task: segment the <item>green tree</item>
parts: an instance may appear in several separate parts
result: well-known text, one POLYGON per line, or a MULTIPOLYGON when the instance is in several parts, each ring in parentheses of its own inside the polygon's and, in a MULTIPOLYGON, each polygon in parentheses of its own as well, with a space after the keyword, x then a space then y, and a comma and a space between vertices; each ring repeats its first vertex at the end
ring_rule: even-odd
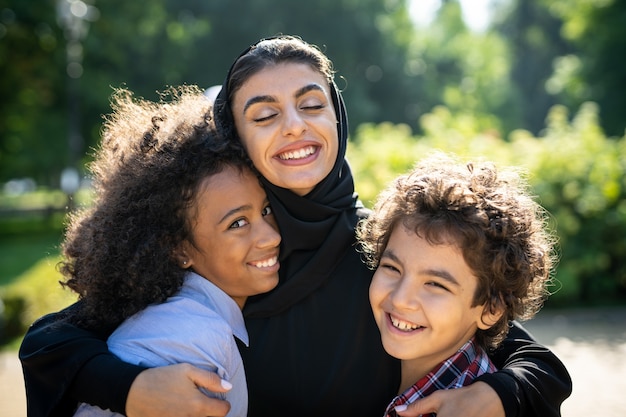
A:
MULTIPOLYGON (((546 90, 546 83, 553 73, 553 64, 556 58, 572 50, 567 41, 562 38, 560 32, 562 24, 561 20, 549 13, 544 4, 543 0, 512 0, 501 5, 492 28, 505 39, 508 45, 511 69, 510 74, 511 83, 510 92, 518 109, 516 128, 523 128, 531 131, 536 134, 544 127, 544 119, 550 108, 561 101, 546 90)), ((498 110, 497 115, 502 117, 502 112, 498 110)))
POLYGON ((2 96, 0 103, 0 181, 10 178, 33 177, 38 181, 47 181, 50 174, 56 178, 67 160, 65 136, 58 134, 66 129, 67 119, 64 109, 66 104, 65 83, 65 57, 63 53, 63 36, 55 20, 54 1, 42 1, 33 6, 30 2, 16 1, 1 1, 0 7, 0 89, 2 96))
POLYGON ((479 33, 469 30, 463 20, 461 8, 458 0, 446 0, 440 7, 432 23, 424 28, 418 28, 412 40, 406 65, 413 70, 422 87, 419 93, 419 114, 423 115, 440 105, 444 105, 457 117, 472 121, 480 130, 498 132, 504 135, 509 131, 519 127, 519 103, 512 91, 509 74, 511 69, 509 48, 499 33, 490 31, 479 33))
POLYGON ((593 101, 599 104, 602 126, 609 135, 622 136, 626 128, 626 121, 623 110, 626 106, 626 58, 626 2, 615 0, 541 0, 549 12, 563 21, 561 36, 576 47, 575 52, 561 57, 555 62, 555 72, 549 84, 555 94, 561 95, 570 108, 575 108, 585 101, 593 101))
POLYGON ((82 71, 68 79, 66 68, 66 48, 66 40, 58 24, 54 0, 46 0, 34 7, 20 0, 5 0, 0 31, 0 58, 12 64, 2 67, 3 110, 0 114, 0 182, 16 176, 35 176, 40 183, 55 184, 60 172, 71 159, 70 138, 77 136, 83 140, 82 146, 73 145, 81 156, 97 144, 103 114, 109 113, 108 99, 113 88, 124 85, 139 96, 154 100, 167 86, 188 83, 207 87, 221 83, 232 61, 244 47, 257 39, 282 33, 300 35, 306 40, 321 46, 334 61, 349 110, 352 128, 365 121, 383 121, 404 122, 407 117, 407 103, 417 101, 418 94, 404 64, 412 27, 404 0, 326 0, 317 2, 220 0, 201 2, 189 0, 154 0, 143 2, 82 0, 95 13, 89 21, 86 36, 80 40, 82 71), (77 91, 69 99, 67 91, 77 91))

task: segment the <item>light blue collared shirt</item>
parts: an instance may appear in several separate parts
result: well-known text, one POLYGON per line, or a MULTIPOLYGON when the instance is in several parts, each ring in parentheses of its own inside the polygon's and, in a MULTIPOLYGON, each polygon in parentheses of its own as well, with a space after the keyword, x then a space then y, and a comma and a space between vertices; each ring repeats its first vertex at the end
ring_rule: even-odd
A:
MULTIPOLYGON (((205 393, 210 396, 226 399, 232 405, 228 417, 243 417, 247 416, 248 396, 243 364, 234 336, 248 346, 249 340, 241 310, 234 300, 211 282, 195 273, 189 272, 186 276, 181 290, 163 303, 152 305, 129 318, 114 331, 107 341, 110 351, 126 362, 151 367, 163 366, 178 363, 187 363, 216 373, 223 379, 232 383, 233 387, 227 394, 205 393)), ((101 417, 119 415, 97 407, 82 404, 75 415, 80 417, 93 416, 101 417)))

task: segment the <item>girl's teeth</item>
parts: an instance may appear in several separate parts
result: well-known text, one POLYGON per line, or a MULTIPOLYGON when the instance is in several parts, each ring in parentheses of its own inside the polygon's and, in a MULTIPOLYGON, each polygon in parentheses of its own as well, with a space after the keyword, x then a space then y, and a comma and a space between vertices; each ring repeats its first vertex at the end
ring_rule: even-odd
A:
POLYGON ((267 260, 262 261, 255 264, 253 265, 259 268, 270 267, 276 264, 277 262, 277 257, 274 257, 267 260))

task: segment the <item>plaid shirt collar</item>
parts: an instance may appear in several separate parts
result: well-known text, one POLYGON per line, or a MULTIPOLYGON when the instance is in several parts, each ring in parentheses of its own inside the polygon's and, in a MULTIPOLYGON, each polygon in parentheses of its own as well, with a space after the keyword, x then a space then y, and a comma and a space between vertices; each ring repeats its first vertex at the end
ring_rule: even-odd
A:
POLYGON ((466 343, 452 356, 438 365, 433 370, 410 387, 403 393, 394 398, 387 408, 385 413, 385 417, 396 417, 395 407, 404 404, 410 404, 420 398, 423 398, 437 390, 458 388, 468 385, 479 376, 486 373, 491 373, 497 370, 483 349, 475 345, 473 338, 466 343))

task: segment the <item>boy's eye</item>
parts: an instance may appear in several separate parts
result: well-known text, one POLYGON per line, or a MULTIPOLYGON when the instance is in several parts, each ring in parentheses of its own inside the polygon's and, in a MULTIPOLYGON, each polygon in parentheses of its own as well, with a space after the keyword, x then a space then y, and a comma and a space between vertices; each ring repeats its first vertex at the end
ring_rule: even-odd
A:
POLYGON ((271 206, 267 206, 263 209, 262 214, 264 216, 265 216, 273 214, 273 210, 272 210, 271 206))
POLYGON ((449 289, 444 285, 438 282, 434 281, 431 281, 426 284, 429 285, 439 289, 442 289, 446 291, 449 291, 449 289))
POLYGON ((392 272, 399 273, 399 269, 394 266, 394 265, 387 263, 381 263, 378 267, 386 269, 392 272))
POLYGON ((229 226, 230 229, 234 229, 243 227, 249 223, 244 219, 238 219, 229 226))

